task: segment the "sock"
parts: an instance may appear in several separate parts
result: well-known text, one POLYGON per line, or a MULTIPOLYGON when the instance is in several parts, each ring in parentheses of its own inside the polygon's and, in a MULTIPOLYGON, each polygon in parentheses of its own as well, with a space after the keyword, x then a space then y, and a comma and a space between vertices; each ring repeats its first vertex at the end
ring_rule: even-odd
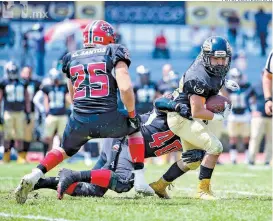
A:
POLYGON ((132 161, 134 164, 134 169, 136 170, 143 169, 144 167, 144 159, 145 149, 144 138, 140 136, 138 137, 130 137, 129 135, 128 142, 129 150, 131 155, 132 161))
POLYGON ((50 170, 56 166, 64 160, 62 152, 56 149, 52 149, 40 163, 37 167, 39 169, 44 173, 48 172, 50 170))
POLYGON ((80 183, 81 182, 91 183, 91 171, 89 170, 85 171, 80 171, 78 176, 80 177, 77 179, 80 183))
POLYGON ((249 144, 250 143, 245 143, 244 145, 244 149, 247 150, 248 150, 249 144))
POLYGON ((28 152, 30 146, 30 142, 25 142, 24 140, 23 146, 23 150, 24 152, 28 152))
POLYGON ((213 171, 213 169, 205 167, 206 166, 200 165, 200 167, 199 180, 206 179, 210 179, 212 175, 213 171))
POLYGON ((91 183, 97 185, 101 187, 105 187, 105 188, 109 186, 112 175, 112 171, 104 169, 99 169, 101 170, 95 170, 91 171, 91 183))
POLYGON ((57 177, 50 177, 43 179, 39 179, 39 181, 35 184, 34 189, 35 190, 41 189, 43 188, 57 190, 57 186, 59 181, 59 178, 57 177))
POLYGON ((249 150, 248 149, 249 143, 245 143, 244 145, 245 151, 245 163, 249 163, 249 150))
POLYGON ((71 184, 65 192, 66 194, 71 195, 73 194, 75 189, 78 184, 78 182, 74 182, 76 183, 71 184))
POLYGON ((185 172, 180 169, 177 164, 178 163, 174 163, 163 176, 163 179, 168 182, 172 182, 173 181, 177 178, 184 174, 185 172))
POLYGON ((44 156, 46 156, 49 146, 47 143, 43 143, 44 149, 43 150, 44 156))
POLYGON ((230 158, 232 162, 235 162, 237 157, 237 152, 236 145, 235 144, 231 144, 230 147, 230 158))

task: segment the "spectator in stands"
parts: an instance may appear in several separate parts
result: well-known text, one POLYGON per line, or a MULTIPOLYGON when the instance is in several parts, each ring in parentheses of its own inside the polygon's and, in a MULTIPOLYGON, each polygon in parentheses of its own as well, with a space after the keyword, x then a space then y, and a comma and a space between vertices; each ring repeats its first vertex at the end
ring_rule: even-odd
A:
POLYGON ((255 28, 256 34, 260 41, 261 51, 261 56, 265 56, 266 54, 266 49, 267 45, 266 41, 268 33, 268 24, 269 24, 272 17, 271 15, 264 12, 263 8, 260 8, 258 12, 255 15, 255 28))
POLYGON ((227 17, 228 33, 228 39, 233 48, 236 49, 236 43, 239 27, 240 29, 240 19, 236 11, 232 11, 230 15, 227 17))
POLYGON ((158 83, 158 84, 162 84, 168 81, 169 79, 169 73, 172 69, 172 65, 168 63, 164 65, 163 64, 162 71, 162 78, 158 83))
POLYGON ((164 34, 163 30, 161 30, 160 34, 156 37, 155 44, 155 48, 153 52, 153 58, 158 58, 162 57, 166 59, 169 59, 170 57, 167 41, 167 40, 164 34))
POLYGON ((259 150, 260 145, 263 137, 265 136, 265 165, 269 165, 272 157, 272 120, 271 116, 266 115, 265 110, 265 104, 264 106, 265 100, 263 92, 262 83, 263 82, 259 82, 259 84, 254 87, 256 94, 256 102, 255 109, 252 113, 251 126, 251 134, 249 146, 249 159, 250 159, 249 163, 252 165, 256 164, 255 163, 255 158, 256 154, 259 150))
POLYGON ((44 68, 45 50, 45 42, 44 33, 44 29, 43 25, 39 24, 35 24, 32 28, 32 31, 36 31, 38 34, 37 38, 35 39, 36 43, 36 55, 37 61, 36 70, 36 74, 41 77, 45 76, 44 75, 44 68))

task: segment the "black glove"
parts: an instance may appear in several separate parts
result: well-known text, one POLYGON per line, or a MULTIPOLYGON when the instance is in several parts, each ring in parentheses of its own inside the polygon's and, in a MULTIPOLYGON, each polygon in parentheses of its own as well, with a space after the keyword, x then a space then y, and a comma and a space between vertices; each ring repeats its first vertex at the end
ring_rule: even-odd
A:
POLYGON ((180 115, 181 116, 190 120, 192 120, 192 117, 190 109, 188 106, 188 105, 180 103, 177 103, 176 108, 175 106, 175 111, 179 113, 180 115))
POLYGON ((195 162, 202 161, 203 157, 204 157, 206 152, 204 150, 192 149, 194 150, 189 150, 185 152, 182 153, 182 158, 183 162, 187 163, 191 163, 195 162))
POLYGON ((4 119, 1 115, 0 120, 0 125, 3 125, 4 123, 4 119))
POLYGON ((141 128, 140 127, 141 123, 139 115, 137 115, 133 118, 128 118, 128 120, 129 126, 130 126, 135 129, 141 128))
POLYGON ((26 113, 26 123, 29 124, 30 124, 31 120, 30 115, 29 113, 26 113))

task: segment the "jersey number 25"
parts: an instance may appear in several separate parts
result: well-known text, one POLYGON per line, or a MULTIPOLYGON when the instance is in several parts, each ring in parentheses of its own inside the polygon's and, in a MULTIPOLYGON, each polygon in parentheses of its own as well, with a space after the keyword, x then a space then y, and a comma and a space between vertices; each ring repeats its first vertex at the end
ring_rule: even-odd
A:
POLYGON ((104 62, 100 62, 98 63, 91 63, 87 64, 87 68, 86 68, 81 64, 71 67, 70 70, 71 77, 76 77, 76 79, 73 86, 74 88, 74 99, 76 99, 86 97, 104 97, 109 95, 109 81, 108 77, 106 73, 106 63, 104 62), (100 72, 99 74, 96 72, 100 72))

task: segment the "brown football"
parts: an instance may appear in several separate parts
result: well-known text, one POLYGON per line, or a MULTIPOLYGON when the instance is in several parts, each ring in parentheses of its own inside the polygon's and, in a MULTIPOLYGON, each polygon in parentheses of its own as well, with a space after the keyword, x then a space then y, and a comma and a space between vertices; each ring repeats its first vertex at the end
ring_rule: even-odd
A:
POLYGON ((225 102, 229 103, 230 105, 231 103, 231 101, 226 97, 219 95, 214 95, 216 96, 212 96, 207 99, 206 104, 206 109, 207 109, 214 113, 218 113, 223 111, 225 107, 225 102))

